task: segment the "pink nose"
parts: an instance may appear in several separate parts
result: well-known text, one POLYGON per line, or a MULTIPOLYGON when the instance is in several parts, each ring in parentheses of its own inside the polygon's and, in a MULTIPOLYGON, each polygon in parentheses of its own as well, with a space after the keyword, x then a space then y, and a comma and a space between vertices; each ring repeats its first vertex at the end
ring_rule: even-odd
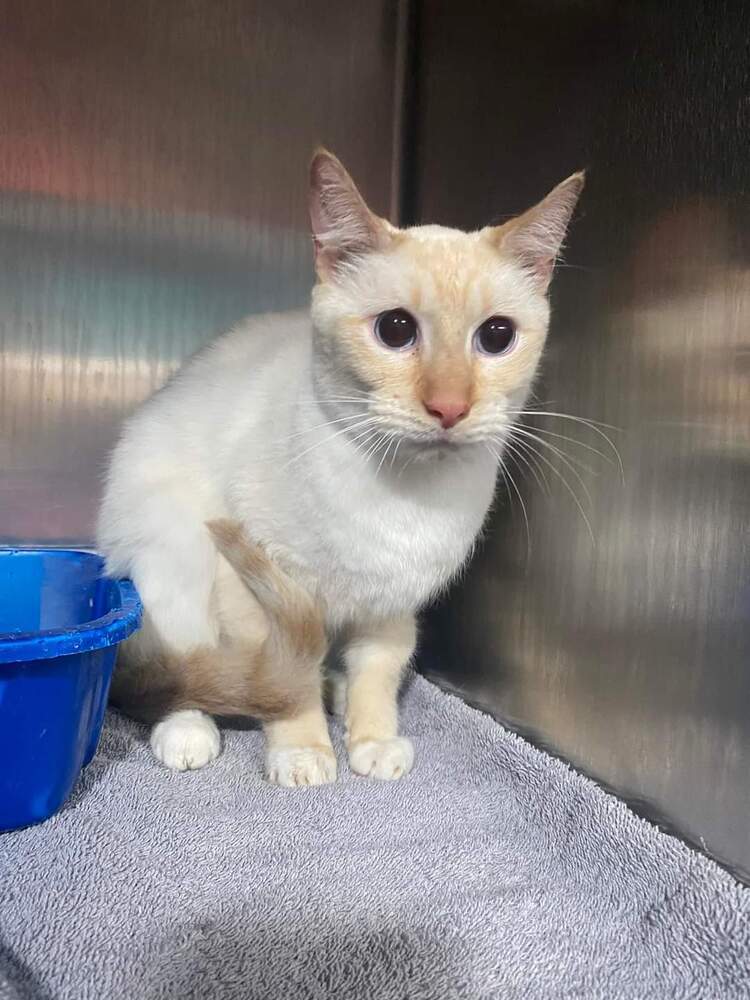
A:
POLYGON ((432 399, 424 402, 425 408, 430 415, 436 417, 440 422, 443 428, 448 429, 454 426, 462 419, 466 416, 471 408, 469 402, 464 399, 432 399))

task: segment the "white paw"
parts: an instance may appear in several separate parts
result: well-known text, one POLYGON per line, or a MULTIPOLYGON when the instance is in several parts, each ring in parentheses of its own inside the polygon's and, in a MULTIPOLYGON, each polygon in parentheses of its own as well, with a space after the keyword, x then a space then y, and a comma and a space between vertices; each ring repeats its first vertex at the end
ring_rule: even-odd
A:
POLYGON ((200 768, 216 758, 220 751, 221 743, 219 731, 211 717, 197 710, 183 710, 171 714, 155 726, 152 731, 150 741, 153 752, 159 761, 169 768, 181 771, 200 768))
POLYGON ((384 740, 373 740, 354 743, 349 749, 349 760, 352 770, 358 774, 385 780, 397 779, 409 773, 413 765, 414 753, 412 742, 406 738, 401 737, 384 740))
POLYGON ((273 783, 287 787, 320 785, 335 781, 337 770, 336 759, 333 751, 326 747, 281 747, 268 749, 266 761, 267 778, 273 783))

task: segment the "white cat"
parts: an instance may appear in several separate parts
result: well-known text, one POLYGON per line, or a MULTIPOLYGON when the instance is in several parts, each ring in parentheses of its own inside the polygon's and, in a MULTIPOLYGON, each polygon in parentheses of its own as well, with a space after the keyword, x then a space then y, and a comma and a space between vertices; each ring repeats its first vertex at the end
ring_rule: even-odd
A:
MULTIPOLYGON (((511 222, 470 234, 433 225, 399 230, 370 212, 342 165, 328 151, 318 151, 311 165, 310 207, 318 281, 313 292, 311 313, 252 318, 195 357, 127 422, 112 458, 97 534, 111 575, 132 575, 147 612, 144 630, 126 647, 118 673, 120 688, 128 686, 128 663, 146 664, 168 650, 177 663, 197 650, 217 650, 228 641, 263 641, 263 612, 214 544, 205 522, 228 517, 241 524, 279 566, 324 603, 328 633, 342 639, 347 670, 346 719, 350 765, 355 772, 385 779, 407 774, 413 762, 412 744, 397 733, 397 692, 416 640, 415 614, 465 564, 492 501, 498 459, 517 411, 522 409, 540 358, 550 320, 546 289, 583 181, 583 174, 572 175, 535 207, 511 222)), ((318 689, 306 710, 267 722, 267 775, 284 786, 333 781, 337 770, 318 689)), ((180 769, 202 766, 218 754, 221 740, 213 719, 196 706, 166 714, 152 731, 152 748, 164 765, 180 769)), ((150 697, 141 669, 137 696, 150 697)))

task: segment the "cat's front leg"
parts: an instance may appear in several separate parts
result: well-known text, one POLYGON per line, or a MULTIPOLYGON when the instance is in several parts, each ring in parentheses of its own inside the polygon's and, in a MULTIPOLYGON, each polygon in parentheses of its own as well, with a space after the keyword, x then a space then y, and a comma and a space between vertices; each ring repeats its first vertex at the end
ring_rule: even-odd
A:
POLYGON ((356 627, 344 653, 348 676, 346 708, 347 742, 350 766, 356 773, 386 780, 400 778, 409 772, 413 763, 413 747, 410 739, 398 736, 398 693, 404 670, 412 657, 416 643, 416 625, 413 615, 356 627))
POLYGON ((331 743, 321 697, 319 696, 309 707, 291 719, 266 723, 265 728, 267 742, 266 759, 266 773, 271 782, 288 787, 318 785, 333 782, 336 777, 337 768, 335 755, 331 743))

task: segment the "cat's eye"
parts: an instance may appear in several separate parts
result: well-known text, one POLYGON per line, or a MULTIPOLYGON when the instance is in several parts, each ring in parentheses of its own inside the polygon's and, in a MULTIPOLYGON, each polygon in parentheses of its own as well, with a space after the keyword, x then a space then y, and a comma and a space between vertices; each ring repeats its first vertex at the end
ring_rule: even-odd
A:
POLYGON ((474 343, 476 348, 480 353, 488 355, 499 355, 509 352, 516 339, 516 327, 512 320, 503 316, 493 316, 486 320, 479 326, 474 335, 474 343))
POLYGON ((376 317, 374 325, 375 334, 380 342, 386 347, 392 350, 404 350, 414 345, 418 337, 418 324, 414 317, 407 311, 403 309, 394 309, 383 312, 376 317))

